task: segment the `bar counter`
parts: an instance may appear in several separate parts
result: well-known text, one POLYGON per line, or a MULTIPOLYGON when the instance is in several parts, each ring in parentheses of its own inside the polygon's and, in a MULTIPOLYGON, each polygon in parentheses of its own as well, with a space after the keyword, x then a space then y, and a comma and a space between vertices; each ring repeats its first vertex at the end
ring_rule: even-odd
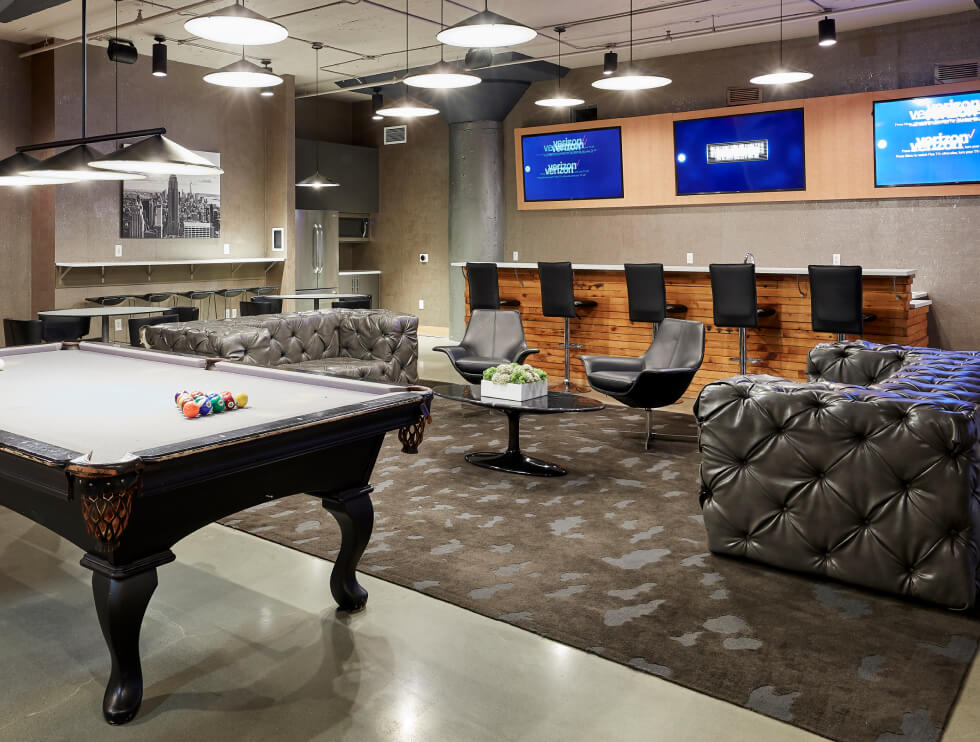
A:
MULTIPOLYGON (((816 343, 835 340, 835 335, 811 331, 809 285, 806 268, 757 267, 758 307, 775 309, 775 316, 761 319, 759 328, 748 330, 748 354, 762 363, 749 366, 749 373, 770 374, 794 380, 805 380, 807 353, 816 343)), ((580 389, 588 386, 581 363, 573 358, 583 354, 639 357, 650 345, 652 330, 650 323, 633 323, 629 321, 625 275, 622 265, 573 264, 575 275, 575 298, 597 301, 597 306, 579 309, 579 319, 571 319, 571 343, 586 346, 573 352, 571 379, 580 389)), ((864 339, 875 342, 922 346, 928 345, 927 319, 931 301, 912 292, 915 269, 867 269, 863 271, 864 311, 878 317, 865 325, 864 339)), ((706 266, 664 266, 667 303, 687 305, 688 312, 672 316, 704 322, 706 329, 705 361, 685 397, 694 397, 706 383, 738 375, 738 329, 714 327, 709 273, 706 266)), ((528 345, 542 349, 540 354, 529 357, 529 362, 546 370, 555 380, 563 378, 562 318, 542 317, 540 287, 536 263, 498 263, 500 299, 518 299, 528 345)), ((453 262, 453 267, 463 270, 466 265, 453 262)))

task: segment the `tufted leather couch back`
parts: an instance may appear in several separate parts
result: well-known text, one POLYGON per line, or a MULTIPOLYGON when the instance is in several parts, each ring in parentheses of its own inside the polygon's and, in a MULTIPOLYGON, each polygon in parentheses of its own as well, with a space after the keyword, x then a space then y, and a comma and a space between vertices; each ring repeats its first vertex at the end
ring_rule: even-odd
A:
POLYGON ((231 320, 209 320, 178 324, 161 324, 145 330, 144 343, 147 347, 174 352, 219 357, 254 365, 273 366, 295 366, 337 375, 406 384, 417 383, 418 340, 417 336, 418 318, 383 310, 331 310, 242 317, 231 320))
POLYGON ((705 386, 696 404, 701 446, 700 496, 710 550, 960 608, 972 606, 977 596, 980 560, 980 474, 977 413, 980 402, 980 353, 857 343, 820 344, 810 353, 807 384, 766 376, 737 377, 705 386))

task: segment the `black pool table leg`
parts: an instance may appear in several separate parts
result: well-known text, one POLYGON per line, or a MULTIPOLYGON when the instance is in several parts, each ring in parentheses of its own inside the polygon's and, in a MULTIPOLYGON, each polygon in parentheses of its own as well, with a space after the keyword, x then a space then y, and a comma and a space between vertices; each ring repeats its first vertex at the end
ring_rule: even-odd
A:
POLYGON ((365 607, 369 593, 356 581, 356 568, 372 534, 374 515, 373 507, 370 497, 373 487, 366 487, 339 495, 321 496, 323 507, 332 514, 340 526, 342 537, 341 547, 331 574, 330 586, 332 594, 342 611, 355 611, 365 607))

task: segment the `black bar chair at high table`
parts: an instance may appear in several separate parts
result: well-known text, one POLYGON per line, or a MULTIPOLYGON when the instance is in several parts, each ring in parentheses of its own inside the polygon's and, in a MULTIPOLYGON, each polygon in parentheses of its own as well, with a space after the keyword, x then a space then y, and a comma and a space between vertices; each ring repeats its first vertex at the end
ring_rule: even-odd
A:
POLYGON ((570 320, 578 316, 576 309, 597 306, 594 300, 582 300, 574 298, 574 277, 571 262, 538 262, 538 268, 542 300, 542 314, 547 317, 562 317, 564 321, 564 330, 562 347, 564 351, 564 391, 570 391, 570 349, 584 349, 583 345, 570 343, 570 320))
POLYGON ((520 301, 515 299, 500 299, 499 292, 499 280, 497 263, 488 262, 466 262, 465 273, 469 289, 469 303, 471 312, 476 309, 496 310, 505 307, 510 308, 520 306, 520 301))
POLYGON ((739 338, 739 357, 730 359, 739 361, 739 375, 746 375, 747 365, 763 363, 761 359, 747 357, 746 337, 748 328, 759 328, 759 318, 774 316, 775 309, 758 307, 757 298, 755 268, 754 263, 739 263, 737 264, 713 264, 709 265, 713 306, 714 323, 716 327, 731 327, 738 328, 739 338))
POLYGON ((653 335, 655 336, 660 324, 668 314, 682 314, 687 312, 687 306, 682 304, 668 304, 666 300, 666 291, 663 265, 659 263, 649 263, 645 264, 624 264, 627 291, 629 318, 633 322, 649 322, 653 324, 653 335))
POLYGON ((9 318, 3 318, 4 343, 6 347, 42 344, 42 321, 38 319, 21 320, 9 318))
POLYGON ((845 266, 809 265, 808 270, 811 299, 811 323, 813 331, 836 333, 838 342, 843 342, 848 334, 860 336, 864 334, 864 323, 876 320, 876 315, 863 312, 863 271, 861 266, 845 266))

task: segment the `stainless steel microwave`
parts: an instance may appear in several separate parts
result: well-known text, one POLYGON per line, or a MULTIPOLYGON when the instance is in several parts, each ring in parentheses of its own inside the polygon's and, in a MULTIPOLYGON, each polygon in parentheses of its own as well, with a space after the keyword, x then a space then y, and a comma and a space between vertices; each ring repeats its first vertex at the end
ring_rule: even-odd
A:
POLYGON ((343 214, 338 217, 339 233, 339 238, 340 242, 368 242, 371 238, 371 221, 369 216, 365 215, 355 215, 343 214))

